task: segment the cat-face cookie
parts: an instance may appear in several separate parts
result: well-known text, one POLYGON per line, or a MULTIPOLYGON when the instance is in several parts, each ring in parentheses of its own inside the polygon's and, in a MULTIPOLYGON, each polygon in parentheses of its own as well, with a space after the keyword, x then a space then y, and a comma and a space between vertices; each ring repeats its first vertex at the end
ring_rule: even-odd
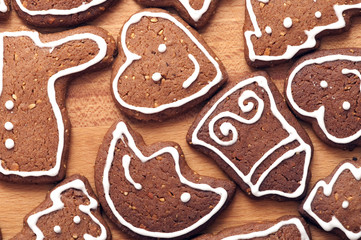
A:
POLYGON ((329 34, 342 32, 350 22, 350 17, 359 14, 361 7, 361 2, 347 0, 315 1, 311 0, 295 1, 261 0, 246 0, 246 16, 245 20, 244 33, 246 49, 245 53, 248 64, 255 67, 261 67, 283 62, 289 60, 295 56, 315 48, 318 46, 318 39, 323 36, 329 34))
POLYGON ((12 0, 14 8, 19 16, 22 19, 29 24, 40 27, 61 27, 78 25, 91 20, 102 14, 115 0, 77 0, 73 1, 63 0, 40 0, 36 1, 30 0, 12 0))
POLYGON ((361 221, 359 215, 360 211, 360 207, 361 169, 360 161, 354 161, 348 160, 340 164, 333 172, 333 173, 324 179, 317 182, 309 194, 300 206, 299 210, 302 215, 308 218, 314 223, 318 225, 325 231, 331 231, 337 234, 343 239, 361 239, 361 221))
POLYGON ((324 141, 332 146, 351 149, 358 145, 361 145, 361 115, 358 113, 361 108, 361 49, 342 49, 340 50, 333 50, 321 51, 307 56, 299 60, 290 71, 286 87, 286 94, 288 103, 297 116, 311 123, 317 135, 324 141))
POLYGON ((64 177, 65 173, 69 144, 70 126, 65 105, 66 84, 72 75, 81 73, 85 71, 108 65, 112 62, 115 49, 114 39, 104 30, 94 27, 84 27, 60 33, 45 35, 40 35, 36 32, 26 31, 0 33, 0 64, 1 68, 0 79, 0 123, 2 127, 0 131, 0 179, 14 182, 39 183, 59 181, 64 177))
POLYGON ((82 239, 91 240, 89 239, 106 240, 111 239, 111 234, 100 212, 100 206, 92 189, 88 181, 85 177, 78 175, 73 175, 65 180, 54 188, 46 197, 45 201, 41 203, 38 207, 31 211, 24 219, 24 226, 21 232, 12 238, 12 240, 30 240, 34 239, 38 240, 47 239, 82 239))
POLYGON ((235 187, 232 181, 220 180, 209 177, 201 176, 197 174, 187 166, 184 155, 179 145, 173 142, 162 142, 147 146, 140 135, 133 131, 123 120, 109 129, 99 150, 95 166, 95 180, 100 202, 107 216, 121 229, 134 237, 144 239, 184 239, 198 232, 226 206, 234 194, 235 187))
POLYGON ((312 154, 312 144, 306 133, 289 111, 282 97, 272 82, 268 80, 264 73, 258 73, 244 78, 237 84, 221 91, 204 107, 192 125, 187 135, 187 140, 192 146, 213 158, 222 169, 249 195, 257 197, 270 197, 277 200, 298 199, 302 197, 305 192, 309 176, 309 167, 312 154))
POLYGON ((189 109, 212 95, 228 78, 223 65, 202 39, 200 35, 180 19, 160 10, 154 9, 148 9, 135 14, 125 23, 118 39, 120 54, 113 67, 112 84, 114 98, 123 112, 135 118, 142 120, 162 120, 189 109))
POLYGON ((182 18, 191 25, 197 28, 200 28, 207 24, 209 20, 215 11, 217 6, 218 0, 159 0, 135 0, 140 4, 151 7, 174 7, 182 18))

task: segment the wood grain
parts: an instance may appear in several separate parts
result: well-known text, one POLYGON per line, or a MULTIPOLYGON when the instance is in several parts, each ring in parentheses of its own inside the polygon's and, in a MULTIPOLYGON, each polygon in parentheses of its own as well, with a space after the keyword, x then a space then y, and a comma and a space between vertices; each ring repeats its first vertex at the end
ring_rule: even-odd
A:
MULTIPOLYGON (((98 148, 107 129, 121 114, 116 108, 110 94, 110 78, 111 70, 108 68, 96 73, 86 74, 73 81, 68 88, 67 106, 72 126, 71 148, 67 174, 80 173, 89 178, 90 182, 94 187, 93 172, 93 167, 98 148)), ((236 81, 238 75, 246 71, 253 71, 245 64, 242 31, 244 12, 244 0, 222 0, 215 15, 207 26, 200 31, 206 41, 224 63, 232 80, 236 81)), ((203 175, 216 176, 222 178, 227 178, 211 160, 190 148, 185 141, 185 137, 187 130, 201 106, 175 119, 160 123, 143 124, 138 122, 133 122, 132 126, 143 135, 148 144, 160 141, 169 140, 178 142, 182 147, 191 168, 203 175)), ((52 185, 18 185, 7 183, 0 183, 0 225, 2 229, 4 239, 8 239, 21 230, 23 217, 43 200, 47 191, 51 189, 52 185)), ((297 214, 297 208, 300 202, 276 202, 268 200, 259 200, 249 199, 238 189, 232 204, 205 231, 215 232, 227 227, 238 225, 258 220, 272 220, 286 214, 297 214)), ((303 124, 310 135, 315 147, 314 159, 311 165, 312 173, 311 187, 319 179, 327 176, 342 159, 360 155, 361 149, 357 148, 353 152, 330 148, 316 138, 308 125, 303 124)), ((135 12, 142 8, 132 0, 122 0, 117 2, 111 10, 90 24, 103 27, 116 37, 123 23, 135 12)), ((324 38, 320 48, 353 47, 361 46, 361 19, 355 19, 349 32, 341 35, 324 38)), ((266 70, 273 78, 280 90, 283 91, 283 79, 292 62, 284 65, 266 70)), ((0 31, 12 31, 26 28, 16 14, 12 12, 9 20, 0 24, 0 31)), ((311 226, 313 239, 330 240, 337 238, 311 226)), ((109 223, 112 230, 113 239, 130 239, 115 228, 113 224, 109 223)))

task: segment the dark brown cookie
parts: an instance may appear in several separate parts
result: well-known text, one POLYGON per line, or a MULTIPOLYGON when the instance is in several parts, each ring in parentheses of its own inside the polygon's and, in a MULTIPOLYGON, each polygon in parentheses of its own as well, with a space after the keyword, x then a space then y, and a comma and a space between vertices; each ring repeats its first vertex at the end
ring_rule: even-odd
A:
POLYGON ((105 30, 95 27, 83 27, 76 29, 55 34, 41 35, 32 31, 8 32, 0 33, 0 45, 2 72, 0 106, 1 125, 4 126, 0 130, 0 179, 14 182, 37 183, 54 182, 64 179, 69 145, 70 125, 65 104, 66 84, 74 75, 106 66, 112 62, 115 49, 115 41, 105 30))
POLYGON ((347 149, 352 149, 357 146, 361 146, 361 115, 360 111, 361 107, 361 49, 341 49, 337 50, 332 50, 320 51, 306 56, 300 59, 289 72, 289 76, 286 82, 286 92, 287 102, 297 116, 306 121, 311 123, 315 132, 323 141, 332 146, 347 149))
POLYGON ((242 77, 238 83, 228 86, 216 95, 201 111, 190 128, 187 135, 187 141, 194 147, 214 159, 219 166, 237 183, 246 194, 257 197, 269 197, 277 200, 298 199, 303 197, 310 177, 309 172, 309 167, 312 156, 312 144, 307 134, 288 109, 283 98, 273 83, 267 79, 267 74, 259 72, 242 77))
POLYGON ((360 203, 361 173, 361 161, 356 158, 352 160, 355 161, 347 160, 338 165, 331 175, 322 180, 318 181, 300 206, 299 210, 301 214, 309 219, 325 231, 330 231, 338 235, 344 239, 361 239, 361 222, 360 215, 361 207, 360 203))
POLYGON ((111 4, 118 0, 71 0, 73 1, 65 0, 13 0, 13 6, 20 18, 22 18, 26 23, 40 27, 57 27, 74 26, 91 20, 99 16, 111 6, 111 4))
POLYGON ((231 200, 235 190, 235 185, 230 180, 222 180, 198 175, 188 167, 183 153, 179 145, 173 142, 160 142, 147 146, 140 135, 132 130, 123 120, 110 128, 99 150, 95 166, 95 182, 100 202, 107 216, 121 229, 135 238, 148 239, 183 239, 192 235, 204 228, 231 200))
POLYGON ((359 15, 361 6, 359 0, 354 1, 348 0, 312 1, 314 0, 300 1, 285 1, 253 0, 246 0, 246 9, 244 30, 245 46, 245 56, 248 64, 254 67, 263 67, 284 62, 302 53, 318 47, 319 43, 318 39, 325 35, 339 33, 345 31, 350 23, 350 18, 355 15, 359 15))
POLYGON ((5 19, 7 18, 10 12, 10 0, 0 0, 0 20, 5 19))
POLYGON ((268 221, 251 223, 244 225, 225 229, 220 232, 216 234, 206 234, 194 239, 195 240, 221 240, 223 239, 236 240, 240 239, 244 240, 248 239, 267 240, 278 240, 282 239, 287 240, 310 240, 311 236, 308 225, 306 223, 302 218, 295 216, 285 216, 280 218, 275 221, 268 221))
POLYGON ((24 219, 24 225, 22 231, 12 238, 12 240, 53 239, 65 240, 72 239, 86 239, 111 240, 111 233, 100 213, 100 207, 95 195, 88 181, 85 177, 78 175, 73 175, 65 180, 55 187, 52 191, 48 193, 45 200, 37 207, 28 214, 24 219))
POLYGON ((217 5, 219 0, 135 0, 139 3, 145 6, 152 7, 171 7, 175 8, 181 17, 187 22, 191 25, 197 28, 200 28, 207 24, 209 20, 212 16, 216 10, 217 5))
POLYGON ((147 9, 133 15, 123 26, 118 39, 118 45, 121 52, 113 67, 112 80, 113 95, 121 110, 132 117, 142 120, 163 120, 187 110, 211 96, 227 79, 227 74, 222 64, 212 51, 206 44, 200 35, 179 18, 171 15, 165 11, 157 9, 147 9))

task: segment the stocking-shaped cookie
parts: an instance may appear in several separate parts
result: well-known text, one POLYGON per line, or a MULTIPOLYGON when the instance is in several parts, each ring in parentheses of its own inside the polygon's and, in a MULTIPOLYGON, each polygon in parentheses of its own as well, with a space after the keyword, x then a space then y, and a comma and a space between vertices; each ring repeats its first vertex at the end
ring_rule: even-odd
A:
POLYGON ((308 226, 302 218, 294 216, 285 216, 273 221, 257 222, 235 227, 225 229, 218 233, 213 235, 211 234, 206 234, 194 239, 195 240, 246 240, 250 239, 269 240, 282 240, 309 240, 311 239, 309 230, 308 226))
POLYGON ((267 76, 263 73, 246 77, 235 86, 231 86, 217 94, 202 110, 188 132, 187 141, 193 146, 213 158, 222 169, 248 194, 256 197, 267 196, 279 200, 301 198, 305 192, 308 179, 309 166, 312 155, 312 144, 306 133, 289 111, 282 97, 273 83, 267 80, 267 76))
POLYGON ((112 84, 114 97, 122 111, 137 119, 146 120, 162 120, 189 109, 209 97, 227 80, 227 75, 223 66, 216 56, 209 48, 198 33, 192 29, 180 19, 160 10, 154 9, 149 9, 135 14, 125 23, 122 29, 118 41, 119 48, 122 50, 113 68, 112 84))
POLYGON ((95 180, 100 202, 106 214, 119 228, 133 236, 148 239, 183 239, 199 231, 225 207, 234 194, 235 186, 231 181, 212 178, 198 175, 187 166, 184 155, 179 145, 173 142, 162 142, 147 146, 140 135, 133 131, 123 120, 111 127, 106 135, 97 157, 95 168, 95 180))
POLYGON ((5 18, 9 15, 10 9, 10 4, 9 0, 0 0, 0 19, 4 19, 5 18))
POLYGON ((70 239, 101 240, 106 240, 111 239, 111 234, 107 226, 100 213, 98 202, 88 181, 85 177, 78 175, 73 175, 65 180, 54 188, 47 196, 45 200, 36 208, 29 213, 24 219, 24 226, 21 232, 12 238, 12 240, 32 240, 53 239, 66 240, 70 239))
POLYGON ((246 0, 246 14, 244 30, 245 43, 247 51, 245 51, 247 62, 251 65, 257 67, 264 66, 268 66, 288 60, 304 52, 317 47, 317 39, 327 34, 342 32, 349 23, 351 16, 360 14, 361 4, 360 0, 353 1, 349 0, 337 1, 339 0, 321 1, 308 0, 294 1, 272 0, 246 0))
POLYGON ((361 49, 343 49, 335 50, 321 51, 307 56, 299 60, 291 70, 289 76, 286 88, 287 101, 297 116, 311 123, 317 135, 324 141, 332 146, 351 149, 358 145, 361 145, 361 90, 361 49))
POLYGON ((342 163, 334 170, 332 174, 327 177, 323 180, 318 181, 302 204, 300 206, 299 210, 301 214, 308 218, 321 227, 324 231, 331 231, 342 237, 342 239, 361 239, 361 221, 360 216, 361 206, 359 202, 360 200, 361 176, 361 165, 360 161, 353 161, 349 160, 342 163))
POLYGON ((200 28, 204 26, 215 12, 217 6, 218 0, 160 0, 135 0, 139 3, 146 6, 155 7, 174 7, 182 18, 186 21, 191 25, 197 28, 200 28))
POLYGON ((65 0, 13 0, 13 6, 20 18, 21 18, 29 24, 41 27, 49 27, 72 26, 80 24, 93 19, 100 15, 117 0, 71 0, 73 1, 65 0))
POLYGON ((65 106, 65 91, 67 81, 70 76, 98 67, 104 66, 112 61, 115 47, 113 39, 103 29, 92 27, 85 27, 61 33, 38 36, 37 32, 24 31, 16 32, 6 32, 0 33, 0 93, 0 123, 2 127, 0 131, 0 179, 18 182, 52 182, 61 180, 65 174, 66 162, 69 144, 70 125, 65 106))

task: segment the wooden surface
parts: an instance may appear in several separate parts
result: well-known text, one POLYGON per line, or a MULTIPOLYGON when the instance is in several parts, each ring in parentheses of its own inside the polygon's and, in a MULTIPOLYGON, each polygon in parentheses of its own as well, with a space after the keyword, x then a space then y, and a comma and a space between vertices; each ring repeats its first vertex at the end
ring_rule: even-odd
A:
MULTIPOLYGON (((93 167, 98 148, 107 129, 120 115, 111 97, 110 86, 110 68, 98 72, 84 75, 72 82, 68 89, 67 107, 72 125, 71 147, 67 175, 78 173, 86 175, 94 187, 93 172, 93 167)), ((222 0, 215 15, 207 26, 200 31, 206 41, 224 63, 232 80, 237 80, 237 76, 243 72, 252 70, 245 64, 242 31, 244 12, 244 0, 222 0)), ((187 130, 201 106, 184 115, 160 124, 145 124, 134 122, 130 124, 142 134, 148 144, 165 140, 176 141, 181 145, 191 168, 203 175, 216 176, 222 178, 227 178, 211 160, 190 148, 185 140, 187 130)), ((0 225, 5 240, 10 238, 22 228, 23 217, 43 200, 46 193, 54 185, 18 185, 0 182, 0 225)), ((232 204, 205 231, 210 232, 216 232, 224 228, 259 220, 272 220, 286 214, 297 214, 297 208, 300 202, 276 202, 268 200, 259 200, 249 199, 238 189, 232 204)), ((315 148, 314 156, 311 166, 312 173, 311 186, 319 179, 327 176, 342 159, 360 155, 360 147, 351 152, 331 148, 320 142, 315 136, 308 125, 303 124, 309 133, 315 148)), ((141 8, 134 0, 121 0, 108 12, 90 24, 103 27, 116 37, 123 23, 134 13, 141 8)), ((342 35, 324 38, 320 48, 353 47, 361 46, 361 25, 361 19, 355 18, 349 32, 342 35)), ((14 11, 12 12, 9 20, 0 24, 0 31, 12 31, 26 28, 14 11)), ((280 90, 283 91, 283 78, 290 64, 264 70, 271 74, 280 90)), ((312 235, 314 239, 338 239, 333 236, 311 226, 312 235)), ((112 231, 113 239, 130 239, 119 231, 108 221, 112 231)))

